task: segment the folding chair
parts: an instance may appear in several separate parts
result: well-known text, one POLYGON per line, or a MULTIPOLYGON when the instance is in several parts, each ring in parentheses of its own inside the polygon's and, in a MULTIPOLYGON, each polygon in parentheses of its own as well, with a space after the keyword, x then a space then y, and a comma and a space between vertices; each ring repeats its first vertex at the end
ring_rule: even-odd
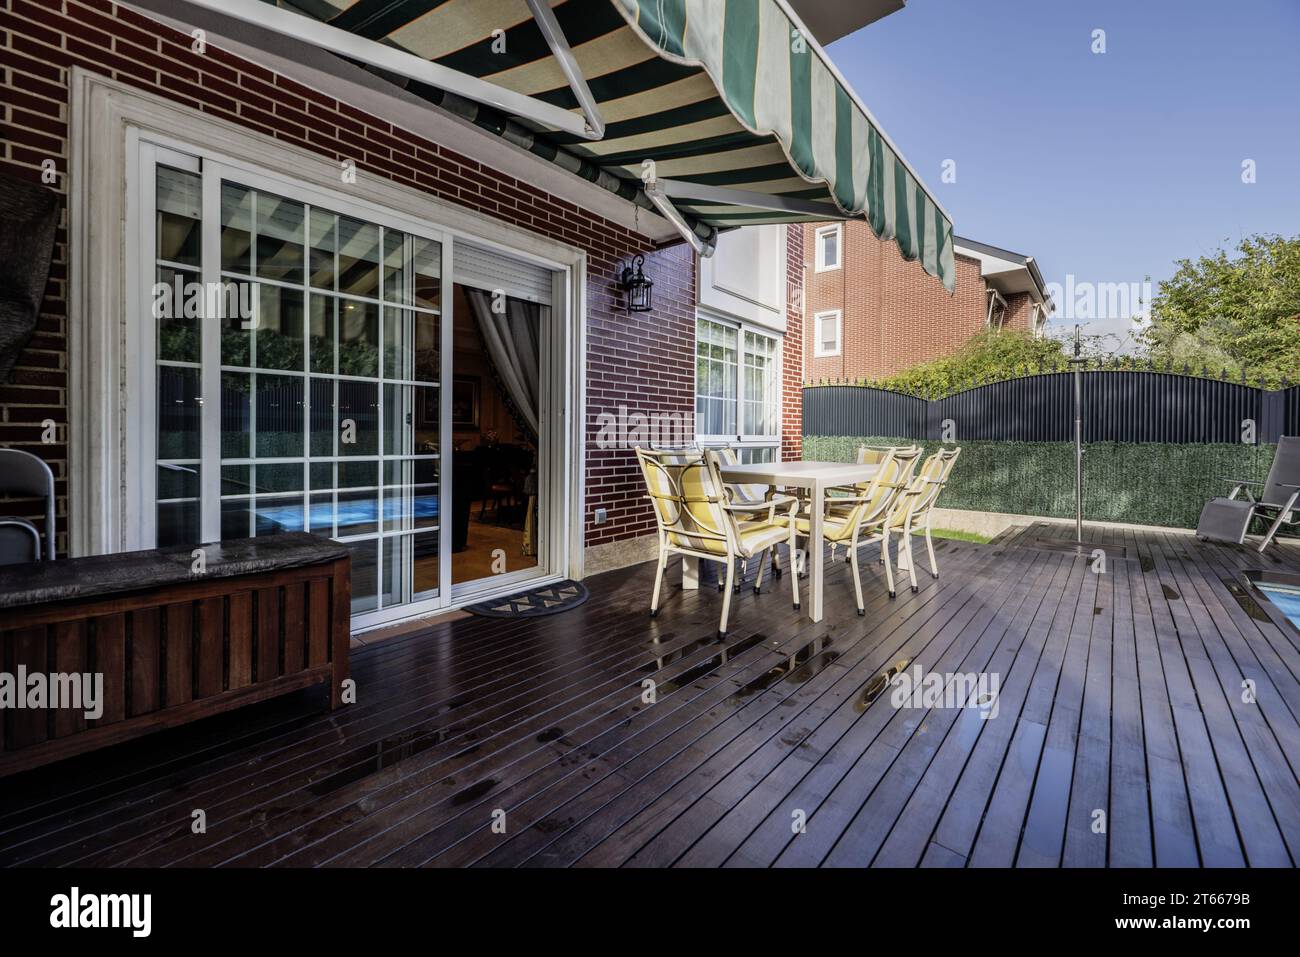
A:
POLYGON ((45 529, 46 547, 43 557, 39 533, 31 522, 19 517, 0 517, 0 565, 42 560, 54 560, 56 531, 54 477, 48 465, 35 455, 20 450, 0 449, 0 495, 43 498, 45 506, 45 529))
POLYGON ((1251 522, 1257 516, 1271 522, 1257 551, 1263 552, 1272 541, 1282 525, 1294 526, 1299 523, 1297 502, 1300 497, 1300 436, 1285 436, 1280 438, 1272 465, 1264 483, 1237 479, 1221 479, 1233 486, 1227 498, 1217 497, 1206 504, 1199 519, 1196 535, 1201 539, 1243 544, 1251 522), (1258 499, 1250 492, 1251 487, 1263 489, 1258 499), (1236 497, 1243 491, 1247 494, 1245 500, 1236 497))

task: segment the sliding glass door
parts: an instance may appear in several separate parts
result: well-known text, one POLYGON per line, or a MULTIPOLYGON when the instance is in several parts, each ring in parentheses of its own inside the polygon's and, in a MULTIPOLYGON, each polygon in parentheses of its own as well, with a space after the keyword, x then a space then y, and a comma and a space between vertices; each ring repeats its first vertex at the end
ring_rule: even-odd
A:
POLYGON ((448 590, 443 561, 443 459, 449 422, 441 395, 445 351, 443 318, 448 252, 444 237, 358 208, 344 199, 303 191, 216 163, 157 150, 152 153, 153 335, 142 337, 154 372, 154 540, 161 547, 297 531, 327 535, 348 545, 353 555, 353 613, 368 616, 415 603, 436 603, 448 590))

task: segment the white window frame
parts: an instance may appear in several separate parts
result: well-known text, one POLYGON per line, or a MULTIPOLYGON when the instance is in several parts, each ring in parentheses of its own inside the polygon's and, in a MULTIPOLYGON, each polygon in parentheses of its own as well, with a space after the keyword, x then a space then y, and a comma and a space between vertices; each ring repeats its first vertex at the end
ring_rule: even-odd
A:
POLYGON ((819 227, 815 232, 815 272, 823 272, 841 270, 844 257, 843 238, 843 231, 841 222, 827 226, 819 227), (833 234, 836 238, 836 246, 837 254, 835 264, 827 265, 825 258, 825 245, 822 238, 833 234))
MULTIPOLYGON (((138 154, 141 143, 185 153, 210 154, 225 166, 249 168, 275 179, 275 170, 293 170, 291 182, 301 189, 347 194, 358 210, 411 221, 421 233, 431 228, 447 237, 443 256, 450 256, 459 237, 554 270, 553 337, 542 344, 553 390, 542 424, 552 448, 541 464, 542 481, 555 491, 538 524, 554 530, 545 553, 550 572, 538 582, 583 577, 585 440, 581 411, 585 406, 585 324, 586 254, 581 250, 385 179, 365 177, 364 188, 343 186, 336 162, 74 66, 71 77, 69 241, 70 248, 69 407, 75 411, 68 428, 70 540, 73 555, 105 554, 142 547, 139 494, 146 488, 141 472, 155 468, 141 442, 139 390, 141 357, 125 344, 129 317, 149 314, 138 280, 143 268, 140 219, 144 189, 138 154)), ((405 614, 385 624, 518 590, 516 575, 503 575, 468 590, 446 588, 438 598, 401 607, 405 614)), ((354 632, 377 624, 362 614, 352 618, 354 632)), ((444 469, 444 492, 449 492, 451 469, 444 469)), ((450 303, 444 303, 444 323, 451 322, 450 303)))
POLYGON ((823 311, 814 314, 813 325, 813 355, 818 358, 838 356, 842 354, 843 346, 843 327, 842 310, 837 309, 823 311), (834 317, 836 325, 835 348, 831 350, 824 350, 820 328, 822 320, 828 317, 834 317))
MULTIPOLYGON (((698 310, 696 317, 696 340, 698 344, 699 322, 706 321, 729 328, 736 333, 737 348, 736 378, 737 392, 734 399, 736 430, 735 434, 712 434, 699 432, 697 423, 696 442, 703 447, 728 446, 741 449, 772 448, 776 461, 780 458, 783 400, 783 367, 784 335, 764 326, 737 321, 705 310, 698 310), (774 366, 773 371, 776 431, 775 435, 748 434, 743 432, 744 410, 745 336, 747 332, 773 341, 774 366)), ((698 381, 694 380, 695 361, 693 352, 693 407, 698 398, 698 381)))

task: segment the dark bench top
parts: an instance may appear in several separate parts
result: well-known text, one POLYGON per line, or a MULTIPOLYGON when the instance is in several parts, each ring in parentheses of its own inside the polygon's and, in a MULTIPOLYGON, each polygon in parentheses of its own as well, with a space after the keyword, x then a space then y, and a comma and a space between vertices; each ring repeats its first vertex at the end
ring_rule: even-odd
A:
POLYGON ((206 574, 191 574, 193 546, 181 546, 46 562, 0 566, 0 609, 11 609, 51 602, 100 597, 202 580, 230 578, 330 562, 350 555, 348 548, 328 539, 306 533, 291 533, 262 537, 203 544, 206 554, 206 574))

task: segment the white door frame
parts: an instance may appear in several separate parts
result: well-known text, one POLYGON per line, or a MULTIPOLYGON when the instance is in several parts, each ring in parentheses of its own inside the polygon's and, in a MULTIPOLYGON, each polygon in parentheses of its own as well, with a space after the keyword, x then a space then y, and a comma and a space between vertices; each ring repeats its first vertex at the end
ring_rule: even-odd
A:
MULTIPOLYGON (((69 241, 70 245, 69 349, 69 507, 71 551, 77 556, 139 548, 127 502, 137 487, 128 467, 138 469, 143 450, 130 444, 124 424, 140 413, 138 389, 140 357, 129 352, 124 333, 128 317, 141 315, 139 223, 143 187, 135 157, 141 141, 184 152, 208 152, 225 165, 265 175, 268 170, 294 170, 293 182, 298 190, 318 189, 390 218, 397 209, 425 232, 432 228, 445 234, 444 258, 459 236, 557 271, 553 327, 560 335, 551 355, 555 428, 562 439, 548 471, 553 506, 565 510, 553 523, 549 560, 553 578, 582 577, 583 533, 586 254, 581 250, 360 170, 355 185, 343 184, 338 163, 231 123, 73 67, 71 81, 69 241)), ((449 327, 450 309, 444 306, 444 328, 449 327)), ((444 493, 450 477, 444 468, 444 493)))

